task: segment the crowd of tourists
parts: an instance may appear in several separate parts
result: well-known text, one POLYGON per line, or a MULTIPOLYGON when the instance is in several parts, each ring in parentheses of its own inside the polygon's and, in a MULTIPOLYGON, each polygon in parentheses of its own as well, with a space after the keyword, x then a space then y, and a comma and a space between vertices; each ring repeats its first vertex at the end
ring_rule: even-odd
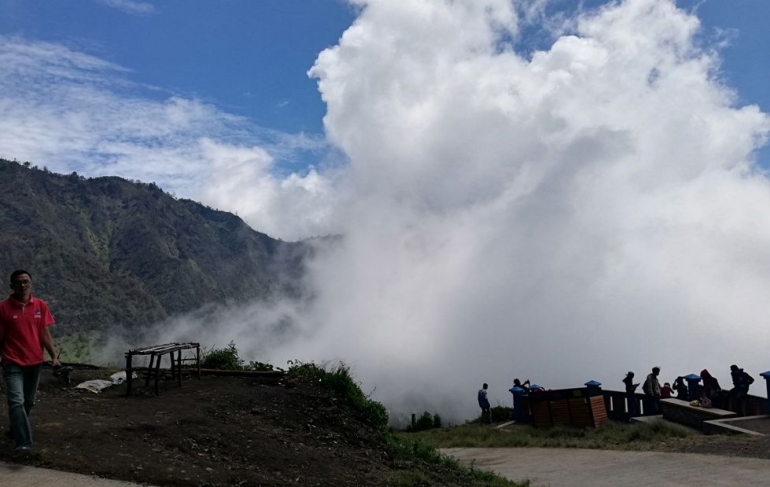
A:
MULTIPOLYGON (((673 381, 673 385, 669 382, 664 382, 662 387, 659 378, 661 369, 657 366, 653 367, 643 383, 641 392, 647 399, 646 403, 646 414, 656 414, 660 412, 660 399, 674 398, 690 402, 692 406, 711 408, 715 400, 722 399, 732 400, 736 408, 740 411, 744 407, 743 402, 754 380, 752 376, 736 365, 731 365, 730 369, 733 388, 728 391, 722 390, 717 379, 711 375, 707 369, 702 370, 699 377, 703 384, 698 384, 692 395, 684 376, 679 376, 673 381)), ((626 394, 628 416, 632 417, 641 415, 638 392, 640 383, 634 381, 636 375, 630 370, 622 380, 626 394)), ((488 390, 488 384, 484 383, 482 388, 478 392, 478 403, 482 413, 481 418, 483 422, 491 422, 491 413, 490 404, 487 396, 488 390)), ((546 390, 540 386, 532 385, 528 379, 522 383, 517 377, 513 382, 513 387, 508 391, 515 395, 541 392, 546 390)))

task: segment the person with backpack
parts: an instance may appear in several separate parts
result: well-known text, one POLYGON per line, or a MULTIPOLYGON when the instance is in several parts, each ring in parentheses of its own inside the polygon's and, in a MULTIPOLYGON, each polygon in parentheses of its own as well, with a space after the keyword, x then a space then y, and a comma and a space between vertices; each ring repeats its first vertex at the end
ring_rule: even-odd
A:
POLYGON ((484 383, 482 387, 478 392, 477 397, 479 406, 482 410, 481 417, 481 421, 484 423, 491 423, 491 407, 487 395, 488 384, 484 383))
POLYGON ((730 366, 733 384, 733 388, 729 393, 732 398, 734 398, 736 412, 743 414, 743 399, 747 396, 750 385, 754 382, 753 377, 735 364, 730 366))
POLYGON ((652 372, 648 374, 643 386, 643 392, 651 398, 646 403, 650 405, 652 414, 658 414, 660 407, 661 387, 658 378, 660 371, 660 367, 652 367, 652 372))

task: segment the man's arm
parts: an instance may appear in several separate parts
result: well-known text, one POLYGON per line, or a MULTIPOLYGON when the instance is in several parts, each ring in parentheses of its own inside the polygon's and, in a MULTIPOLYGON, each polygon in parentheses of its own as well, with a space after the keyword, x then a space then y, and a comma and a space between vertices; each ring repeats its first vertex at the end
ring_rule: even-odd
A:
POLYGON ((56 366, 60 365, 56 352, 53 339, 50 333, 49 327, 47 326, 43 329, 42 341, 42 345, 47 351, 52 361, 52 365, 56 366))

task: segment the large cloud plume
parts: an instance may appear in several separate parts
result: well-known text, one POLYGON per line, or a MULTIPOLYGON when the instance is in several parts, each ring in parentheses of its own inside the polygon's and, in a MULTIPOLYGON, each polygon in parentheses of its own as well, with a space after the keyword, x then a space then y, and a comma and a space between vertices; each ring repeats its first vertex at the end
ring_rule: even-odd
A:
POLYGON ((556 38, 550 48, 525 57, 516 50, 519 22, 514 4, 504 0, 413 1, 369 0, 337 46, 322 52, 312 70, 328 108, 325 124, 328 135, 350 158, 349 175, 354 192, 343 216, 345 239, 338 251, 315 263, 313 278, 320 295, 313 315, 318 332, 291 352, 349 359, 366 384, 378 387, 378 397, 398 409, 418 397, 451 416, 474 412, 474 390, 488 380, 498 401, 509 402, 506 390, 514 376, 529 377, 549 387, 573 386, 594 378, 617 390, 627 369, 642 374, 659 364, 666 380, 707 367, 721 376, 736 361, 757 373, 769 368, 764 352, 770 344, 766 323, 770 310, 765 294, 770 285, 770 184, 753 159, 769 133, 768 117, 755 106, 735 107, 733 93, 719 81, 719 56, 698 38, 699 21, 669 0, 626 0, 576 17, 573 30, 556 38))

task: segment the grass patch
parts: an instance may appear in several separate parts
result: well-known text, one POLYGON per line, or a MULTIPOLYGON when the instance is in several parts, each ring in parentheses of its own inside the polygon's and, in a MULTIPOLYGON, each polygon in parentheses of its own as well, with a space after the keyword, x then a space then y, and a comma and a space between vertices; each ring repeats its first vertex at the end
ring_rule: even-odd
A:
POLYGON ((502 429, 497 429, 486 425, 470 424, 437 430, 430 430, 417 433, 399 433, 400 436, 421 440, 437 448, 468 447, 550 447, 636 450, 645 449, 673 438, 683 438, 694 434, 691 430, 682 426, 662 421, 628 424, 609 421, 598 428, 572 428, 568 427, 536 428, 530 425, 515 424, 502 429))
POLYGON ((359 415, 362 420, 372 426, 384 429, 389 421, 387 411, 383 405, 371 399, 364 394, 350 373, 349 367, 343 363, 330 367, 319 366, 314 363, 304 363, 297 361, 291 361, 288 372, 289 376, 317 381, 321 386, 334 392, 345 400, 359 415))
POLYGON ((385 485, 394 487, 407 486, 435 485, 443 479, 452 478, 457 484, 472 487, 527 487, 531 485, 529 481, 515 482, 504 478, 492 472, 471 467, 465 467, 456 460, 448 456, 440 454, 433 445, 399 434, 389 433, 387 437, 387 445, 399 470, 392 474, 385 485), (422 464, 428 464, 435 467, 429 470, 422 468, 422 464))

